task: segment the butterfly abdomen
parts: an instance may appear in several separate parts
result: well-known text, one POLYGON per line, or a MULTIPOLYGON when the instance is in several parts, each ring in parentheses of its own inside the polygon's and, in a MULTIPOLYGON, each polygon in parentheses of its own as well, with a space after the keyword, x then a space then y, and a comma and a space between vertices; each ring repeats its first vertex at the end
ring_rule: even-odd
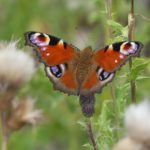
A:
POLYGON ((91 117, 94 113, 95 111, 94 107, 95 103, 95 98, 94 94, 90 93, 92 94, 84 95, 80 95, 80 106, 81 104, 83 114, 87 117, 91 117))

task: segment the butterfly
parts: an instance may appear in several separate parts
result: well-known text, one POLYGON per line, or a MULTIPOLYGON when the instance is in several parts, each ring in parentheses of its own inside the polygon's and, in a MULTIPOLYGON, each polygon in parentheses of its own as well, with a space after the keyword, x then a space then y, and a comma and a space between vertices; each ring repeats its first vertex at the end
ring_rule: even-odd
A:
POLYGON ((31 31, 25 33, 25 45, 28 45, 34 48, 38 57, 45 67, 45 71, 47 76, 53 84, 54 88, 55 89, 68 94, 69 95, 79 95, 80 103, 82 107, 82 111, 85 116, 90 117, 93 115, 94 111, 95 97, 95 93, 99 93, 102 89, 107 83, 111 82, 115 75, 115 73, 130 57, 139 55, 141 49, 142 49, 143 45, 141 42, 135 41, 125 41, 114 43, 96 51, 93 51, 91 47, 88 47, 82 50, 80 50, 73 45, 67 43, 62 39, 56 37, 45 33, 31 31))

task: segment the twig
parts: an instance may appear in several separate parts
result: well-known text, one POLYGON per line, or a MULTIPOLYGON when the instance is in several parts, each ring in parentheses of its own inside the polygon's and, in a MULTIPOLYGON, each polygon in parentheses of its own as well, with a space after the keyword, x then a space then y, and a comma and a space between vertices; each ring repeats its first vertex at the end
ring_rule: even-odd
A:
MULTIPOLYGON (((131 6, 130 11, 128 17, 128 39, 130 42, 133 38, 134 27, 135 23, 134 10, 134 0, 131 0, 131 6)), ((136 101, 136 87, 135 80, 131 80, 130 82, 131 88, 131 98, 133 103, 137 102, 136 101)), ((129 60, 129 66, 131 72, 132 64, 132 59, 129 60)))
POLYGON ((0 118, 1 116, 1 121, 2 135, 2 143, 1 150, 7 150, 8 144, 9 135, 8 132, 6 122, 6 112, 1 112, 0 116, 1 114, 0 118))
POLYGON ((90 118, 89 117, 87 124, 87 132, 91 142, 92 142, 92 143, 94 150, 98 150, 98 146, 95 140, 93 133, 91 122, 90 118))

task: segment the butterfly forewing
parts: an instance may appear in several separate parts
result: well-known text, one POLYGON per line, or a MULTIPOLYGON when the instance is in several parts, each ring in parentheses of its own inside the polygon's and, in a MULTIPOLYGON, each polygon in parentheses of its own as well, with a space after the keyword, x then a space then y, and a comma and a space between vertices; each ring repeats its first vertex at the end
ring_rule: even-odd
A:
POLYGON ((65 63, 71 60, 75 57, 78 52, 78 49, 63 41, 63 40, 48 34, 37 32, 27 32, 26 34, 25 32, 26 45, 28 45, 34 47, 43 61, 48 65, 56 65, 60 64, 65 63))
POLYGON ((126 42, 121 42, 115 43, 102 49, 95 52, 95 59, 96 63, 106 71, 111 72, 113 72, 120 68, 122 64, 123 64, 132 56, 136 56, 138 55, 140 51, 143 46, 142 43, 134 41, 130 42, 128 41, 124 41, 126 42))

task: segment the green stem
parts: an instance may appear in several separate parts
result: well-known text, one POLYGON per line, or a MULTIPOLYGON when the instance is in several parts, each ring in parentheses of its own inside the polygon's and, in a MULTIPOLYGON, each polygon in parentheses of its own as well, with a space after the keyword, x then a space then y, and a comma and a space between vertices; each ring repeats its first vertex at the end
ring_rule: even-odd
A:
MULTIPOLYGON (((114 115, 115 122, 115 126, 117 126, 118 128, 119 124, 118 118, 119 118, 117 110, 116 97, 116 95, 114 82, 113 80, 110 84, 111 95, 113 102, 113 109, 115 116, 114 115)), ((110 20, 112 20, 112 0, 108 0, 106 1, 107 11, 107 18, 110 20)), ((107 37, 113 39, 112 29, 110 25, 108 29, 109 31, 109 37, 107 37)), ((119 133, 118 133, 116 129, 115 135, 117 138, 119 133)))
MULTIPOLYGON (((110 20, 112 20, 112 0, 106 0, 106 6, 107 14, 107 18, 110 20)), ((114 110, 115 110, 116 102, 115 88, 113 87, 115 87, 114 84, 113 80, 110 84, 111 94, 112 97, 114 110)), ((110 25, 108 29, 109 31, 108 38, 111 39, 113 38, 112 29, 110 25)))

